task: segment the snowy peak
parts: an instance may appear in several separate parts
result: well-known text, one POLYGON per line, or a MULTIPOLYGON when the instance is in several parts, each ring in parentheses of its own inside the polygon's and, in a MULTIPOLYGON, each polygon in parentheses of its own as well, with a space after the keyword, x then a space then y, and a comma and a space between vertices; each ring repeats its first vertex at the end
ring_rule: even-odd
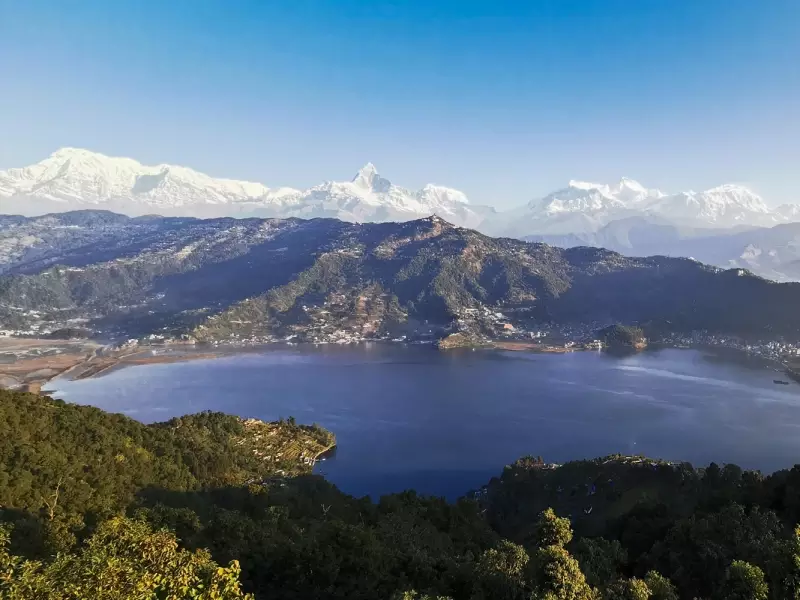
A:
POLYGON ((166 164, 147 166, 128 158, 118 158, 76 148, 62 148, 40 162, 25 168, 0 171, 0 198, 4 198, 1 213, 37 214, 100 206, 131 215, 154 213, 165 215, 192 216, 333 217, 348 221, 405 221, 438 213, 460 225, 476 226, 483 218, 469 208, 466 196, 458 190, 430 184, 417 191, 397 186, 380 176, 374 164, 366 163, 350 181, 330 181, 303 191, 290 188, 270 188, 260 183, 214 178, 186 167, 166 164))
POLYGON ((488 207, 471 206, 466 195, 459 190, 430 183, 417 190, 401 187, 382 177, 372 162, 365 164, 352 179, 326 182, 308 189, 272 188, 256 182, 216 178, 183 166, 164 164, 149 166, 129 158, 113 157, 83 149, 64 147, 34 165, 0 171, 0 213, 39 214, 87 208, 102 208, 130 215, 155 213, 168 216, 218 217, 223 216, 294 217, 306 218, 327 217, 356 222, 413 220, 435 214, 457 225, 476 228, 488 233, 516 236, 596 232, 613 221, 633 217, 692 228, 725 228, 747 226, 767 226, 800 220, 800 206, 792 204, 770 210, 762 198, 743 185, 727 184, 699 192, 691 191, 667 194, 625 177, 611 184, 572 180, 566 186, 514 210, 499 214, 488 207))
POLYGON ((0 192, 5 195, 30 196, 39 200, 80 205, 113 202, 129 202, 157 207, 182 206, 198 203, 218 204, 254 200, 269 195, 270 189, 258 183, 213 178, 188 168, 166 164, 146 166, 132 159, 113 157, 76 148, 62 148, 44 160, 29 167, 0 172, 0 192))
POLYGON ((461 191, 439 185, 431 184, 427 184, 417 193, 417 197, 424 202, 437 205, 456 204, 461 204, 468 205, 469 201, 466 195, 461 191))
POLYGON ((373 163, 368 162, 360 169, 352 180, 352 183, 370 189, 372 188, 373 181, 379 177, 377 169, 373 163))
POLYGON ((386 193, 392 188, 391 182, 385 179, 381 178, 374 164, 369 162, 361 168, 351 182, 352 185, 359 189, 369 192, 386 193))
POLYGON ((596 191, 608 197, 617 197, 621 195, 629 196, 656 197, 663 195, 659 190, 652 190, 646 188, 636 180, 622 177, 617 184, 602 184, 576 180, 570 180, 568 184, 568 188, 576 190, 587 191, 596 191))
POLYGON ((692 228, 728 228, 740 226, 769 226, 800 219, 800 210, 789 207, 771 210, 760 196, 744 186, 736 184, 726 184, 700 192, 690 191, 667 195, 660 190, 647 187, 635 180, 623 177, 617 183, 607 184, 572 179, 566 187, 531 202, 523 209, 513 211, 492 226, 492 233, 517 236, 538 235, 567 235, 594 232, 616 220, 635 216, 692 228))
POLYGON ((746 187, 734 184, 726 184, 700 192, 688 191, 664 197, 649 207, 649 211, 677 224, 699 227, 724 228, 744 225, 751 226, 770 226, 785 221, 781 214, 769 209, 762 198, 746 187))
POLYGON ((611 188, 613 194, 621 198, 625 198, 635 200, 641 200, 647 198, 658 198, 664 195, 660 190, 647 188, 637 181, 629 178, 623 177, 616 185, 611 188))
POLYGON ((709 189, 702 194, 711 201, 713 201, 724 204, 735 204, 747 210, 766 214, 770 211, 763 199, 754 192, 745 186, 733 184, 726 184, 709 189))
POLYGON ((616 184, 609 185, 576 180, 571 180, 566 188, 554 192, 539 200, 535 200, 528 205, 533 209, 539 210, 548 215, 570 213, 580 213, 590 217, 594 217, 632 208, 648 199, 659 198, 663 195, 660 191, 648 189, 632 179, 623 178, 616 184))

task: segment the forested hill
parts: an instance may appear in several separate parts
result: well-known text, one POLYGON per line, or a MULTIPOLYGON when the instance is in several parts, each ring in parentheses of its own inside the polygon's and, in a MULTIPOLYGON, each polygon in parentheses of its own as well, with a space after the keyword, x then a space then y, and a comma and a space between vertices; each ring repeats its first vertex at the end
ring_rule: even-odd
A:
MULTIPOLYGON (((617 456, 553 466, 532 458, 521 459, 470 498, 452 503, 407 492, 381 498, 379 502, 347 496, 320 477, 277 468, 244 442, 247 421, 213 412, 180 418, 149 427, 122 416, 18 392, 0 392, 0 598, 46 600, 177 598, 229 600, 253 593, 256 599, 336 599, 570 600, 787 599, 800 594, 800 540, 793 529, 800 516, 800 466, 767 477, 729 465, 696 470, 689 465, 617 456)), ((328 432, 281 422, 281 450, 297 440, 329 443, 328 432)), ((256 434, 250 441, 276 437, 256 434)))
POLYGON ((630 258, 596 248, 561 249, 542 244, 490 237, 451 225, 436 217, 404 223, 355 224, 326 219, 302 220, 127 218, 94 210, 28 219, 7 217, 0 221, 0 321, 7 329, 45 331, 70 325, 70 319, 88 319, 89 328, 103 335, 135 336, 157 333, 169 336, 188 334, 206 341, 296 335, 307 340, 345 330, 356 336, 386 337, 432 328, 480 327, 473 315, 500 311, 511 323, 524 327, 542 323, 636 322, 679 331, 701 329, 736 334, 771 336, 800 334, 800 284, 776 284, 739 270, 725 271, 689 260, 662 257, 630 258))

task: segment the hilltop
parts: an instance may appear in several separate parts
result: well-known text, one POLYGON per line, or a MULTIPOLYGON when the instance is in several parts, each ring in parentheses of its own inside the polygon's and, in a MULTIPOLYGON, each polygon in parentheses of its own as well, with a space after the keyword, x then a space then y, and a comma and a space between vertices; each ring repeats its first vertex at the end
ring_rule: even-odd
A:
POLYGON ((89 328, 100 338, 196 339, 202 341, 267 341, 286 338, 313 341, 373 339, 436 339, 457 331, 490 335, 509 328, 525 331, 544 324, 592 323, 596 324, 631 323, 675 332, 697 330, 766 337, 800 335, 799 284, 774 284, 742 269, 724 270, 686 259, 659 257, 632 258, 598 248, 562 248, 504 238, 492 238, 434 217, 401 223, 356 224, 333 220, 130 218, 102 212, 86 211, 31 219, 19 218, 3 232, 6 249, 0 281, 0 316, 8 329, 40 336, 67 327, 89 328))

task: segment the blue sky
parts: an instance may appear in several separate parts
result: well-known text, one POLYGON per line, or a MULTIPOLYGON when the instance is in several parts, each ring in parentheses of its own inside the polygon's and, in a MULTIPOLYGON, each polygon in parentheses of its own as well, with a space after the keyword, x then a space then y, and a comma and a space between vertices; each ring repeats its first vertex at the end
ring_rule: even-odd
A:
POLYGON ((327 179, 348 179, 365 161, 375 162, 384 177, 411 188, 432 182, 463 189, 474 202, 510 207, 564 185, 571 178, 612 182, 624 175, 670 191, 734 182, 750 184, 772 204, 800 199, 800 3, 796 0, 527 0, 523 2, 299 0, 228 1, 73 0, 0 0, 0 168, 31 164, 62 146, 76 146, 151 163, 179 163, 215 175, 304 188, 327 179))

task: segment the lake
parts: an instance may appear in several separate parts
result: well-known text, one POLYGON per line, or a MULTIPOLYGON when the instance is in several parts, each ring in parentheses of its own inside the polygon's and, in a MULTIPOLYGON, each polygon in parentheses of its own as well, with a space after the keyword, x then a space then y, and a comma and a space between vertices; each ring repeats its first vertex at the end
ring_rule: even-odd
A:
POLYGON ((354 346, 298 346, 269 349, 257 354, 238 354, 218 359, 128 367, 98 378, 79 381, 56 380, 49 385, 63 399, 126 414, 144 422, 162 421, 178 415, 210 409, 268 420, 292 416, 302 423, 316 422, 335 432, 339 445, 334 455, 316 468, 346 493, 375 496, 408 488, 453 498, 487 482, 509 463, 526 454, 541 455, 548 463, 595 457, 616 452, 687 461, 700 466, 716 460, 771 472, 800 462, 800 385, 776 386, 772 379, 784 377, 772 370, 743 360, 730 361, 696 350, 667 349, 620 357, 592 351, 557 355, 493 351, 440 352, 425 346, 369 344, 354 346))

